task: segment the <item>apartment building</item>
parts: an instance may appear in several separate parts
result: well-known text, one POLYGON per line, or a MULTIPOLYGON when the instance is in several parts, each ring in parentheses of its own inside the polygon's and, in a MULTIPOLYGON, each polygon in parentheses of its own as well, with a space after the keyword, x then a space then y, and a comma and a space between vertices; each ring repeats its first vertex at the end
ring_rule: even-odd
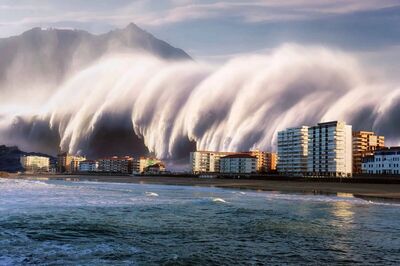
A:
POLYGON ((257 169, 257 157, 251 155, 246 153, 247 154, 236 153, 238 154, 233 154, 225 156, 220 159, 220 173, 240 173, 247 174, 256 173, 257 169))
POLYGON ((375 150, 383 148, 385 144, 385 140, 384 136, 377 136, 374 132, 364 131, 354 131, 352 135, 353 141, 353 173, 358 174, 362 173, 362 161, 364 157, 370 156, 374 155, 375 150))
POLYGON ((192 171, 194 173, 218 173, 220 170, 220 161, 221 157, 222 157, 233 154, 235 153, 230 152, 226 152, 206 151, 198 151, 194 152, 190 152, 190 159, 192 171))
POLYGON ((255 151, 235 152, 206 151, 198 151, 190 153, 190 158, 191 168, 193 173, 217 173, 221 170, 220 166, 220 162, 223 157, 232 155, 241 154, 245 154, 256 157, 256 172, 259 173, 271 172, 276 170, 276 159, 277 157, 275 153, 266 152, 257 150, 253 150, 255 151))
POLYGON ((81 162, 86 161, 86 157, 82 156, 72 156, 71 162, 70 163, 69 170, 66 172, 73 173, 79 172, 79 166, 81 162))
POLYGON ((98 164, 98 170, 99 172, 118 173, 127 174, 131 174, 133 169, 133 158, 129 156, 122 157, 114 156, 112 157, 105 158, 99 159, 97 160, 98 164))
POLYGON ((308 142, 308 126, 303 126, 301 127, 289 128, 285 130, 278 132, 278 156, 277 169, 278 173, 286 175, 304 175, 307 171, 308 142))
POLYGON ((35 156, 27 155, 29 156, 24 156, 20 157, 20 162, 25 171, 30 172, 47 172, 49 171, 50 161, 48 157, 39 156, 35 156))
POLYGON ((256 168, 256 172, 259 173, 269 173, 274 172, 276 171, 277 161, 277 154, 272 152, 266 152, 258 150, 254 150, 249 152, 243 152, 252 156, 255 156, 257 160, 256 168))
POLYGON ((344 122, 338 121, 332 121, 334 122, 319 123, 318 125, 308 128, 308 145, 307 174, 311 176, 322 176, 345 177, 350 177, 352 173, 352 127, 344 122))
POLYGON ((98 169, 98 162, 94 160, 85 160, 80 162, 79 163, 79 172, 96 172, 98 169))
POLYGON ((270 172, 276 173, 277 169, 277 164, 278 158, 277 153, 272 152, 268 152, 270 153, 267 153, 265 165, 266 165, 266 171, 267 173, 270 172))
POLYGON ((78 172, 79 170, 79 163, 86 160, 86 157, 82 156, 77 156, 71 155, 65 152, 62 152, 58 154, 57 159, 57 172, 62 173, 71 173, 78 172))

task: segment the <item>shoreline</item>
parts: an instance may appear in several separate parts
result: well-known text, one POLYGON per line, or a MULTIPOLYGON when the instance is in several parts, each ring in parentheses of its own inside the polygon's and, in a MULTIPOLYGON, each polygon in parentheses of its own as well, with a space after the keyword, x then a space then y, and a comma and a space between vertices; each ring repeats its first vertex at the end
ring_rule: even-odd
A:
POLYGON ((82 181, 99 182, 122 183, 145 184, 172 185, 214 187, 232 189, 242 189, 258 191, 274 191, 279 192, 308 194, 321 195, 333 195, 352 196, 360 198, 382 200, 400 201, 400 184, 380 184, 358 183, 319 182, 315 181, 277 180, 241 179, 222 179, 206 178, 184 177, 158 176, 109 176, 91 175, 89 176, 83 175, 19 175, 17 176, 3 177, 9 179, 42 180, 82 181))

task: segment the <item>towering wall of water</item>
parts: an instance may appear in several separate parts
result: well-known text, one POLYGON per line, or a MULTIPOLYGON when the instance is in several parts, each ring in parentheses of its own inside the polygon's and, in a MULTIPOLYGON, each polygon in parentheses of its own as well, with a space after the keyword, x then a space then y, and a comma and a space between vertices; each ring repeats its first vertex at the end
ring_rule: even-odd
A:
POLYGON ((353 124, 356 129, 373 129, 386 136, 390 144, 398 144, 400 131, 400 89, 381 80, 369 72, 348 54, 317 47, 304 47, 296 45, 285 45, 266 55, 252 55, 237 57, 218 67, 191 61, 167 61, 144 53, 112 54, 105 57, 73 75, 61 85, 32 101, 10 101, 0 98, 0 142, 8 144, 19 144, 22 148, 53 152, 59 147, 72 153, 96 154, 115 153, 140 153, 147 149, 163 158, 182 158, 193 148, 216 150, 274 149, 276 133, 283 128, 316 123, 321 121, 342 119, 353 124))

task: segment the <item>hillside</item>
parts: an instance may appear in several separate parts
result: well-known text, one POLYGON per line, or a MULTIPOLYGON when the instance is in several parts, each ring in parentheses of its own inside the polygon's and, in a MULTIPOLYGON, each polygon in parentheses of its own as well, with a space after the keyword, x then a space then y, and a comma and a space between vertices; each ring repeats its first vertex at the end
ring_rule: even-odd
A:
POLYGON ((35 155, 49 157, 52 162, 56 159, 53 157, 45 154, 39 153, 34 153, 26 152, 19 150, 19 148, 15 146, 8 147, 4 145, 0 145, 0 173, 1 171, 8 172, 15 172, 22 171, 23 169, 20 163, 20 157, 24 155, 35 155))

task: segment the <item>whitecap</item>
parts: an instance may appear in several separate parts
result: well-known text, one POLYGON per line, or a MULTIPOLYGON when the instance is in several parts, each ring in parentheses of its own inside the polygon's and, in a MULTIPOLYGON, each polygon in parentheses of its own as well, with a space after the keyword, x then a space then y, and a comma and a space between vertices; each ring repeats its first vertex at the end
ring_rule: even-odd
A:
POLYGON ((219 198, 213 198, 212 201, 214 202, 227 203, 227 201, 223 200, 225 199, 219 198))
POLYGON ((153 192, 145 192, 146 196, 154 197, 158 197, 159 195, 157 193, 153 192))

